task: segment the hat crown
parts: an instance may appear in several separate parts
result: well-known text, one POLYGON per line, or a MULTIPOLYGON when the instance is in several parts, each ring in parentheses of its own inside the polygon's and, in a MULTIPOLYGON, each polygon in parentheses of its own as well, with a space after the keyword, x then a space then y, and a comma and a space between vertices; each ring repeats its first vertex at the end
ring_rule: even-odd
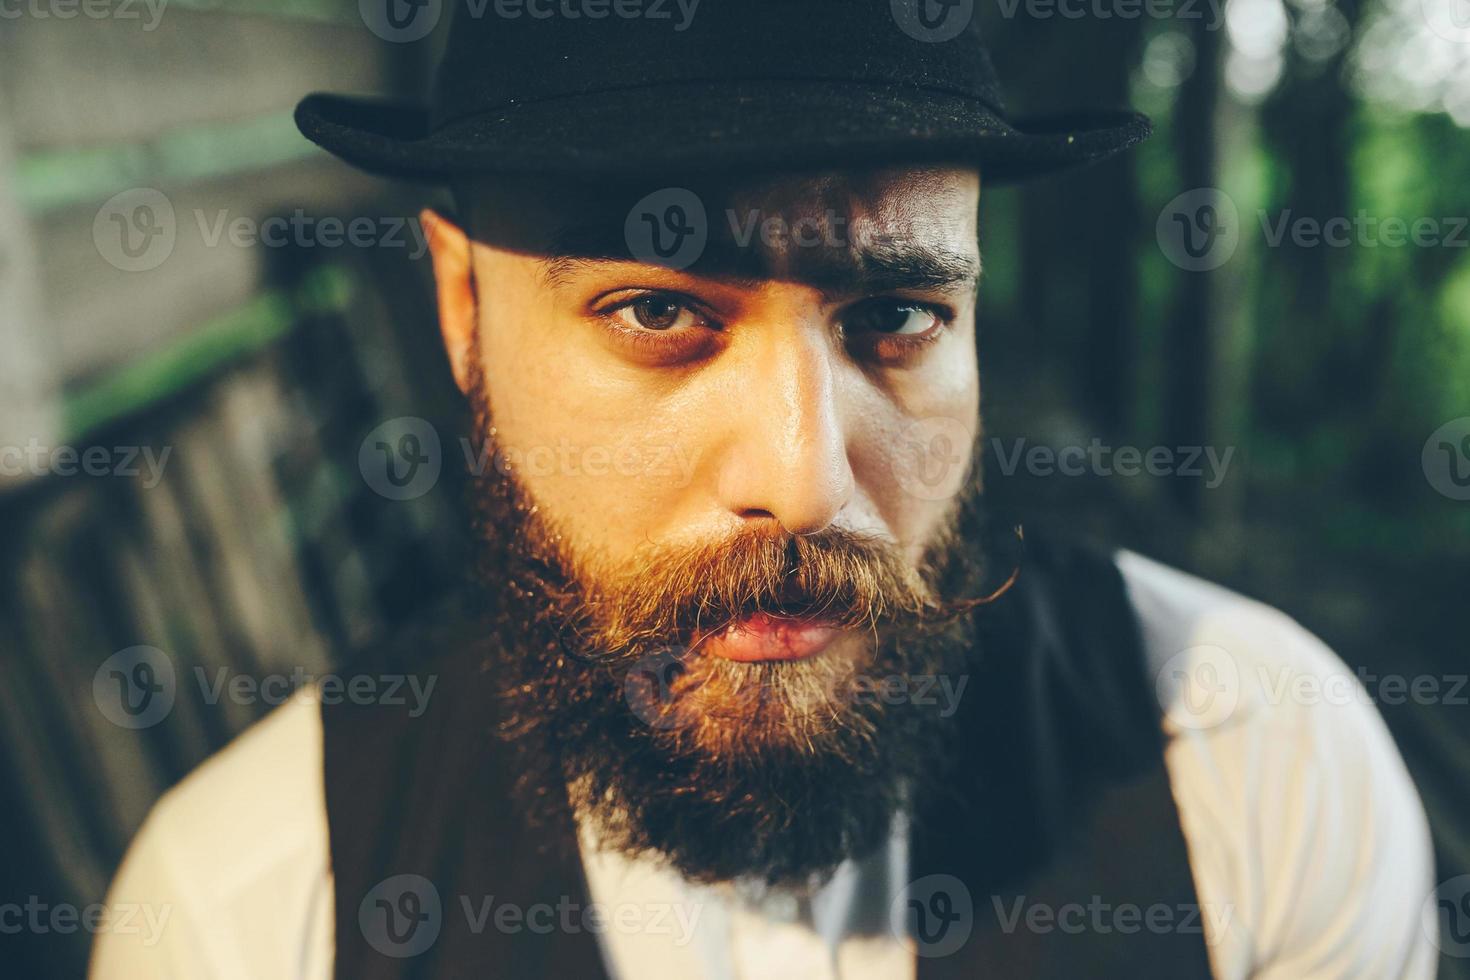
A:
POLYGON ((608 91, 749 80, 823 81, 948 93, 976 99, 1001 114, 1004 110, 994 71, 978 36, 973 0, 456 0, 446 50, 437 75, 432 124, 433 129, 473 117, 513 112, 516 107, 608 91))

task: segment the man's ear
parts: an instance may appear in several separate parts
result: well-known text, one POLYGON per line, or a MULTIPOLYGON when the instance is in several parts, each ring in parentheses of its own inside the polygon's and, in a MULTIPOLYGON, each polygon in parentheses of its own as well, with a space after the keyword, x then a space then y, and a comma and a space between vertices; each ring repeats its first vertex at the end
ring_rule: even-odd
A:
POLYGON ((436 286, 441 334, 456 383, 462 392, 468 393, 471 359, 480 355, 475 348, 477 307, 472 269, 472 250, 470 241, 463 230, 431 209, 424 209, 419 216, 431 254, 436 286))

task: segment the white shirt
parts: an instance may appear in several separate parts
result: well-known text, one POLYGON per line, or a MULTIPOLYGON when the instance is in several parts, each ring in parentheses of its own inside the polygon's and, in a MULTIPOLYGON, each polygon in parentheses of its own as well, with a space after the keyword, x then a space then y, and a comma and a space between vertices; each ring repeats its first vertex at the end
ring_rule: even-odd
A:
MULTIPOLYGON (((1165 763, 1187 845, 1212 972, 1218 980, 1430 980, 1437 964, 1435 920, 1420 915, 1434 888, 1432 850, 1424 811, 1392 739, 1357 679, 1321 642, 1276 610, 1125 551, 1116 558, 1141 623, 1145 649, 1164 711, 1165 763)), ((107 899, 113 910, 142 906, 128 921, 99 932, 91 969, 92 980, 330 980, 333 960, 333 891, 322 773, 322 735, 318 705, 302 698, 282 707, 211 759, 158 802, 130 848, 107 899)), ((885 919, 907 882, 907 838, 901 827, 889 846, 861 862, 848 861, 811 901, 742 895, 733 887, 695 887, 661 864, 600 851, 583 835, 583 858, 592 899, 610 913, 599 937, 610 974, 623 980, 827 980, 909 980, 916 974, 913 948, 900 931, 855 928, 860 920, 885 919)))

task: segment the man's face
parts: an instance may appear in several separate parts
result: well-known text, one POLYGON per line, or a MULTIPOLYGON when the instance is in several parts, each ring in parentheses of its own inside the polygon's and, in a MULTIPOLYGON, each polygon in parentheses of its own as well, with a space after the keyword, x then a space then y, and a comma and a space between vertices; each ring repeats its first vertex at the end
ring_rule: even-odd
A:
POLYGON ((507 673, 537 700, 521 706, 551 731, 567 779, 592 781, 588 799, 617 798, 616 837, 631 850, 659 849, 693 876, 712 878, 747 872, 782 878, 829 866, 851 846, 872 845, 923 742, 911 718, 852 700, 855 676, 928 664, 920 626, 946 618, 936 575, 952 546, 979 420, 973 304, 980 265, 975 224, 979 177, 965 169, 895 169, 758 180, 699 188, 704 246, 678 268, 637 259, 638 193, 519 182, 477 188, 473 243, 431 219, 442 319, 449 353, 493 463, 477 482, 493 600, 511 657, 507 673), (678 666, 658 679, 652 714, 635 693, 635 668, 651 660, 678 666), (792 833, 792 806, 801 806, 815 826, 792 833))
MULTIPOLYGON (((472 246, 478 293, 478 345, 461 354, 478 362, 504 460, 575 552, 621 564, 650 544, 686 546, 722 540, 742 529, 769 524, 800 535, 835 526, 881 536, 916 563, 953 502, 935 480, 959 480, 972 447, 937 438, 917 447, 912 437, 934 419, 975 427, 979 393, 974 326, 975 287, 980 265, 976 234, 977 174, 962 169, 904 169, 772 180, 737 188, 706 205, 712 252, 722 249, 722 237, 752 232, 737 275, 703 275, 635 261, 547 257, 606 210, 584 191, 517 188, 514 199, 490 196, 480 211, 494 224, 498 206, 513 207, 518 250, 479 241, 472 246)), ((624 209, 609 224, 622 233, 624 209)))

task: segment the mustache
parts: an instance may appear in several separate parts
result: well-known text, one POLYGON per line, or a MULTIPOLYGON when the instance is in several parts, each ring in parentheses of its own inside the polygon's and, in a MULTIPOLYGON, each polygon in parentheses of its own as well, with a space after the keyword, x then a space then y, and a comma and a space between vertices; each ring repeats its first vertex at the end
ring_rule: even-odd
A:
MULTIPOLYGON (((891 539, 838 526, 798 535, 772 524, 744 528, 723 539, 692 546, 648 546, 633 562, 610 564, 577 555, 563 529, 535 504, 512 470, 498 477, 489 473, 471 474, 470 522, 483 546, 476 552, 474 573, 491 595, 501 595, 525 609, 520 630, 537 629, 552 648, 583 663, 616 665, 655 652, 687 653, 695 640, 750 615, 821 619, 840 629, 889 630, 924 636, 937 633, 1008 591, 1022 572, 1019 558, 1004 582, 988 595, 950 598, 980 588, 980 556, 965 553, 981 544, 968 538, 976 497, 966 497, 942 523, 915 569, 891 539)), ((478 359, 472 361, 468 403, 472 429, 486 446, 494 446, 497 436, 478 359)), ((1024 557, 1024 539, 1019 527, 1013 529, 1024 557)))
POLYGON ((800 536, 778 529, 748 529, 728 539, 693 547, 650 549, 621 573, 571 567, 563 579, 593 584, 565 614, 564 646, 575 645, 582 659, 603 660, 647 652, 650 648, 691 647, 734 621, 758 614, 781 618, 819 619, 838 628, 871 631, 898 629, 923 634, 936 632, 1005 591, 1014 577, 989 597, 946 599, 935 589, 933 565, 926 561, 917 568, 903 558, 897 545, 879 536, 833 527, 800 536))

